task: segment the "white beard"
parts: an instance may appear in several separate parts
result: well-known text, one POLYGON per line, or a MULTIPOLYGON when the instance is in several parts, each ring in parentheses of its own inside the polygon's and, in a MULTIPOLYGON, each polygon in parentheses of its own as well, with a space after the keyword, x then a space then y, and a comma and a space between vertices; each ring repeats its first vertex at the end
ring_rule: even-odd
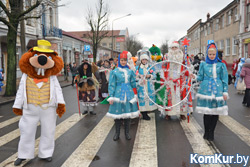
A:
POLYGON ((175 61, 181 63, 183 62, 183 52, 179 49, 175 50, 175 51, 171 49, 170 50, 168 54, 168 60, 171 61, 175 61))

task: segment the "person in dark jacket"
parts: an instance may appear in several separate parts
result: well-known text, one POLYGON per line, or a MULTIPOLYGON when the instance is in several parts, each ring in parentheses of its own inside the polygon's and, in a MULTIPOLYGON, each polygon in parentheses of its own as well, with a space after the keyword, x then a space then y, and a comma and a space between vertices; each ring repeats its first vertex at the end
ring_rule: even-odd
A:
POLYGON ((76 63, 75 64, 74 62, 72 67, 71 63, 69 63, 70 70, 72 74, 72 86, 74 86, 74 81, 75 77, 78 73, 76 63))
POLYGON ((106 61, 105 59, 104 64, 99 70, 100 74, 101 88, 100 90, 102 99, 106 99, 104 98, 108 97, 108 87, 109 81, 110 71, 112 70, 110 64, 110 63, 107 59, 106 61))
POLYGON ((197 54, 195 57, 194 55, 194 59, 192 63, 194 67, 195 72, 193 73, 197 74, 199 70, 199 66, 201 61, 198 56, 197 54))

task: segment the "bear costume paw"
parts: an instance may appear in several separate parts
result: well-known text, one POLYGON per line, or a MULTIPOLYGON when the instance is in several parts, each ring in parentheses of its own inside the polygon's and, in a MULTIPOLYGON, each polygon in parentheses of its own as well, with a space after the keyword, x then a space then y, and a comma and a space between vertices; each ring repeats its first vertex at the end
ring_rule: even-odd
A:
POLYGON ((58 106, 56 110, 57 113, 60 118, 62 117, 62 116, 66 111, 65 104, 58 104, 58 106))
POLYGON ((14 108, 13 107, 13 112, 17 115, 22 115, 23 113, 22 114, 22 109, 14 108))

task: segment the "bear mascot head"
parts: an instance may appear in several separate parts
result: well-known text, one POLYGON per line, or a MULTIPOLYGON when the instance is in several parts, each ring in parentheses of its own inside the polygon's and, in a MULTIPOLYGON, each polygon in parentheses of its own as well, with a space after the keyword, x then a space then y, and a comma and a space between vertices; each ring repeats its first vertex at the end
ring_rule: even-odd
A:
MULTIPOLYGON (((58 53, 51 49, 51 44, 49 41, 43 40, 38 40, 37 44, 38 46, 32 48, 27 52, 23 54, 19 62, 19 64, 21 71, 25 74, 27 74, 27 79, 28 77, 32 79, 33 79, 34 83, 36 84, 40 82, 47 82, 50 77, 56 75, 61 71, 64 66, 63 60, 58 55, 58 53)), ((64 102, 62 105, 59 101, 58 101, 56 111, 59 117, 61 117, 65 112, 66 111, 64 102)), ((15 104, 13 108, 14 113, 18 115, 22 115, 22 109, 20 108, 15 108, 15 104)), ((53 88, 49 87, 51 88, 49 89, 55 89, 53 88)))

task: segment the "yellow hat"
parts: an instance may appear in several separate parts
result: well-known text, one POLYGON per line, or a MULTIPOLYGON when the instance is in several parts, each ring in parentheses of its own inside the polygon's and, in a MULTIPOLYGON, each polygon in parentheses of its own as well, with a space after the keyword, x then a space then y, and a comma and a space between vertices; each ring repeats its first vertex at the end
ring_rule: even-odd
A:
POLYGON ((51 43, 49 41, 45 40, 39 40, 38 39, 37 44, 39 46, 33 47, 34 52, 35 51, 48 53, 52 53, 55 51, 50 49, 51 47, 51 43))

